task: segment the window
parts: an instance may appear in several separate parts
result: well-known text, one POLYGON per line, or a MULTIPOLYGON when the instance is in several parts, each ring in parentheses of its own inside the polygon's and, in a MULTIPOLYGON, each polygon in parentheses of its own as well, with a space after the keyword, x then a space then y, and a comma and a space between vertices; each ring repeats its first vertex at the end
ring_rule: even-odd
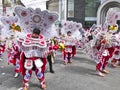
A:
POLYGON ((74 0, 67 0, 68 2, 68 6, 67 4, 68 8, 67 7, 68 11, 67 9, 68 14, 67 12, 67 17, 74 17, 74 0))
POLYGON ((99 0, 85 0, 86 5, 85 10, 85 16, 88 17, 96 17, 97 15, 97 11, 101 1, 99 0))
POLYGON ((96 19, 97 15, 97 12, 99 5, 100 7, 101 1, 102 0, 85 0, 85 27, 90 27, 94 24, 96 23, 97 17, 96 19))

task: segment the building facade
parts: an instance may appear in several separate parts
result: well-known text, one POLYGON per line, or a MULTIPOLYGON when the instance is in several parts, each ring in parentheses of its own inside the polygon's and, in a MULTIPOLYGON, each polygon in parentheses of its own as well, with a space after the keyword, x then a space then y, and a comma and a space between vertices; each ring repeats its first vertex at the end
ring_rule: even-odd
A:
MULTIPOLYGON (((111 8, 112 8, 118 11, 119 13, 120 11, 120 0, 102 0, 102 2, 99 8, 98 7, 97 16, 97 24, 103 24, 105 22, 105 18, 108 10, 111 8)), ((120 26, 120 20, 117 21, 120 26)))
POLYGON ((60 21, 63 20, 70 20, 78 22, 80 22, 85 26, 90 26, 94 23, 96 23, 97 17, 96 19, 97 15, 96 13, 98 8, 99 7, 101 2, 99 1, 101 0, 49 0, 47 4, 47 9, 49 10, 58 12, 60 17, 59 19, 60 21))
POLYGON ((120 9, 120 0, 49 0, 47 3, 47 9, 49 10, 58 12, 60 17, 59 19, 60 21, 63 20, 70 20, 78 22, 81 22, 82 23, 84 27, 92 27, 90 26, 97 23, 98 24, 103 24, 105 19, 106 14, 109 8, 115 8, 120 9))

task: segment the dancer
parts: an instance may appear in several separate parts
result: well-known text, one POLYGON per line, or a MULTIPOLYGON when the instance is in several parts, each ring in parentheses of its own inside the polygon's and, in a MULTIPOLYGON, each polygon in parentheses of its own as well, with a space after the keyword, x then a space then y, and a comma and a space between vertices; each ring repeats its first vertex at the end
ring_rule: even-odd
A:
POLYGON ((56 40, 55 39, 51 39, 48 45, 49 51, 47 58, 49 64, 49 68, 51 73, 54 73, 53 67, 53 63, 55 63, 55 58, 56 50, 60 49, 59 48, 59 46, 56 40))
POLYGON ((20 29, 21 30, 19 26, 15 24, 18 22, 18 18, 15 16, 4 16, 2 17, 1 18, 1 22, 2 22, 4 26, 3 30, 4 28, 3 32, 4 31, 3 35, 6 40, 5 48, 8 54, 8 64, 11 63, 14 65, 15 76, 14 74, 15 79, 17 76, 18 78, 19 73, 20 65, 19 66, 20 58, 20 50, 18 44, 17 46, 16 38, 15 34, 16 36, 16 31, 19 31, 20 33, 20 29))
MULTIPOLYGON (((43 35, 40 34, 40 30, 35 28, 36 29, 34 29, 32 34, 28 34, 26 38, 24 43, 22 43, 26 45, 28 44, 28 40, 30 40, 36 43, 36 45, 32 46, 35 47, 36 47, 36 48, 33 49, 33 50, 25 51, 27 50, 27 46, 24 50, 21 55, 21 68, 23 69, 20 69, 24 71, 22 71, 23 77, 23 90, 28 90, 28 83, 31 77, 32 73, 32 71, 35 71, 37 77, 40 82, 41 87, 42 89, 46 89, 46 87, 44 73, 46 66, 47 60, 46 62, 46 57, 44 54, 43 56, 39 55, 36 56, 35 53, 39 52, 39 50, 38 48, 37 50, 37 43, 39 46, 39 42, 45 39, 43 35)), ((44 43, 42 47, 43 47, 43 51, 46 46, 46 44, 44 40, 44 43)), ((40 52, 40 54, 42 53, 44 52, 40 52)))
POLYGON ((14 76, 16 79, 19 75, 20 69, 20 55, 21 51, 18 45, 17 46, 17 42, 15 42, 15 37, 12 35, 10 38, 10 40, 7 40, 6 44, 6 48, 8 53, 8 64, 11 63, 14 65, 14 69, 15 73, 14 76))
POLYGON ((101 52, 100 60, 99 61, 96 65, 96 69, 98 74, 99 75, 103 77, 106 75, 104 73, 108 74, 109 72, 110 71, 106 70, 106 68, 108 64, 109 59, 112 57, 114 51, 114 47, 110 45, 112 44, 110 43, 109 43, 107 39, 106 38, 106 37, 102 39, 101 42, 101 49, 100 47, 99 52, 101 52))
POLYGON ((38 8, 34 10, 35 9, 29 8, 28 8, 17 6, 15 9, 15 13, 19 18, 20 25, 22 29, 22 32, 26 34, 26 37, 20 37, 18 38, 18 42, 20 41, 22 51, 21 55, 20 64, 20 70, 23 76, 23 85, 20 89, 24 90, 28 90, 29 84, 30 79, 32 74, 32 71, 34 71, 40 83, 40 87, 44 90, 46 89, 45 75, 44 74, 46 67, 48 53, 49 51, 47 45, 47 40, 51 40, 49 39, 52 38, 56 35, 54 28, 52 28, 54 22, 58 19, 58 15, 55 13, 51 13, 47 11, 42 11, 38 8))
POLYGON ((72 56, 73 48, 72 49, 73 45, 72 47, 72 41, 73 39, 71 35, 71 32, 69 30, 67 33, 67 38, 66 36, 67 40, 66 38, 67 42, 65 42, 65 46, 64 55, 64 64, 66 65, 68 63, 72 63, 72 58, 73 54, 72 56), (69 43, 69 44, 68 45, 68 43, 69 43))
POLYGON ((62 30, 61 31, 62 35, 66 36, 62 38, 62 42, 63 40, 64 42, 65 47, 63 51, 63 55, 64 63, 65 65, 69 63, 72 63, 72 58, 75 56, 76 52, 76 42, 78 42, 81 38, 82 36, 79 31, 79 28, 83 28, 82 27, 81 23, 78 23, 70 21, 67 21, 62 23, 63 25, 62 26, 62 30))
POLYGON ((2 55, 5 51, 5 41, 0 41, 0 61, 2 61, 2 55))
POLYGON ((119 37, 119 33, 116 33, 114 36, 115 39, 116 37, 116 43, 114 48, 115 48, 111 62, 111 66, 115 68, 118 68, 116 67, 120 66, 120 46, 119 37))

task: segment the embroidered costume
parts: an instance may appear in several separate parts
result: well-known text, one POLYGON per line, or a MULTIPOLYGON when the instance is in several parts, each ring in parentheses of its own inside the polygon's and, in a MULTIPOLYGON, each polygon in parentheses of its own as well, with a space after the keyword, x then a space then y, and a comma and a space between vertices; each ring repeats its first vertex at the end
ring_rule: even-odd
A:
POLYGON ((65 36, 66 37, 61 38, 64 39, 61 41, 64 41, 65 49, 64 47, 63 54, 64 64, 66 65, 68 63, 72 63, 72 58, 75 56, 76 52, 76 44, 82 37, 82 36, 79 31, 80 28, 82 28, 82 24, 80 23, 78 23, 70 21, 65 21, 67 22, 62 22, 62 27, 61 34, 65 36))
POLYGON ((56 36, 56 31, 51 27, 53 27, 53 23, 58 19, 58 15, 55 13, 51 13, 47 11, 42 11, 38 8, 34 10, 35 9, 29 8, 27 8, 19 6, 15 8, 15 12, 19 18, 20 25, 22 29, 22 33, 23 31, 26 35, 26 37, 21 38, 21 36, 18 40, 19 44, 23 45, 21 47, 22 50, 20 62, 20 69, 23 76, 23 90, 28 90, 28 84, 32 74, 32 71, 34 71, 40 83, 40 85, 43 90, 46 89, 45 77, 44 73, 46 68, 47 60, 47 55, 49 51, 47 46, 47 42, 45 41, 49 40, 55 36, 56 36))

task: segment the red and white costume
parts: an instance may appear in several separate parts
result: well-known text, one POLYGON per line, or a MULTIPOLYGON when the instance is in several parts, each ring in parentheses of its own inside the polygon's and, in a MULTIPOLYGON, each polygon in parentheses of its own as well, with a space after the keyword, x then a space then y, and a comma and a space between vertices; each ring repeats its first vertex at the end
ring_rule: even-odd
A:
POLYGON ((21 6, 17 6, 15 9, 15 12, 20 19, 19 18, 20 25, 22 29, 22 33, 23 31, 26 35, 26 37, 21 40, 21 36, 18 40, 19 41, 22 43, 22 47, 21 48, 22 50, 20 62, 20 70, 23 76, 23 81, 24 83, 23 88, 26 87, 31 77, 32 73, 32 71, 35 71, 37 77, 40 82, 41 87, 44 83, 45 85, 45 79, 44 72, 46 68, 46 63, 47 63, 46 59, 48 51, 48 49, 47 45, 46 40, 48 40, 56 35, 55 31, 52 27, 54 22, 58 19, 58 15, 55 13, 51 13, 47 11, 42 11, 38 8, 34 10, 35 9, 22 7, 21 6), (35 28, 39 29, 41 34, 40 34, 39 38, 33 38, 31 33, 33 33, 33 31, 35 28))
POLYGON ((117 61, 119 66, 120 64, 120 40, 119 42, 120 38, 119 39, 120 35, 119 37, 120 34, 118 33, 115 35, 117 40, 115 47, 114 46, 115 49, 113 53, 113 58, 112 56, 111 64, 113 67, 117 67, 117 61))
MULTIPOLYGON (((116 46, 115 48, 115 52, 114 50, 113 55, 112 59, 114 59, 110 62, 113 63, 115 64, 113 65, 111 64, 114 68, 114 65, 116 65, 117 61, 119 61, 120 63, 120 46, 116 46)), ((117 66, 115 66, 115 67, 116 67, 117 66)))
POLYGON ((3 33, 2 34, 4 35, 2 35, 5 40, 6 38, 5 50, 7 50, 8 54, 8 63, 12 63, 13 64, 15 68, 15 72, 18 73, 20 68, 19 61, 20 63, 20 51, 21 53, 19 46, 17 45, 16 38, 15 39, 16 32, 14 31, 13 33, 13 28, 9 28, 13 26, 11 25, 14 24, 18 22, 18 18, 15 16, 4 16, 2 17, 1 18, 1 22, 2 22, 4 26, 3 29, 3 33))
POLYGON ((59 45, 56 44, 54 40, 50 40, 48 44, 48 51, 49 49, 47 58, 49 65, 49 69, 51 73, 54 73, 53 66, 53 64, 55 61, 56 50, 60 49, 59 48, 59 45))
POLYGON ((0 60, 2 56, 2 55, 5 51, 5 41, 3 41, 2 34, 2 25, 0 25, 0 60))
POLYGON ((23 46, 22 50, 23 50, 22 54, 21 55, 21 61, 20 63, 21 69, 20 69, 23 75, 23 79, 24 83, 28 83, 32 74, 32 71, 35 71, 36 75, 42 85, 43 84, 45 83, 44 72, 46 68, 46 62, 47 64, 46 57, 46 44, 45 39, 43 35, 40 35, 38 39, 34 38, 36 39, 32 38, 32 34, 27 34, 27 36, 25 40, 24 40, 22 44, 23 46))
MULTIPOLYGON (((16 73, 19 73, 20 71, 20 56, 21 52, 19 46, 18 48, 18 44, 17 46, 13 41, 12 43, 11 46, 12 44, 11 48, 8 48, 7 52, 8 50, 8 64, 11 63, 13 64, 15 68, 14 68, 16 73)), ((7 42, 7 44, 8 44, 8 43, 7 42)))
POLYGON ((96 65, 96 70, 100 71, 104 71, 106 68, 108 64, 108 62, 112 56, 114 51, 114 47, 108 47, 104 48, 104 49, 101 56, 99 61, 96 65))
POLYGON ((0 58, 5 51, 5 43, 4 42, 0 42, 0 58))
POLYGON ((71 60, 73 56, 75 53, 72 51, 76 49, 74 48, 73 50, 73 42, 74 38, 71 37, 73 36, 66 36, 65 40, 66 38, 65 43, 65 48, 63 52, 64 56, 64 62, 68 62, 66 63, 71 62, 73 62, 71 60))
POLYGON ((105 23, 99 28, 100 27, 96 27, 97 25, 95 26, 94 24, 95 27, 91 28, 91 31, 93 35, 93 39, 90 41, 86 43, 84 50, 87 54, 88 55, 95 61, 96 61, 97 65, 96 63, 96 70, 97 70, 99 75, 102 76, 104 76, 103 72, 104 73, 108 73, 108 70, 107 72, 106 68, 108 64, 108 62, 113 56, 117 56, 112 54, 114 53, 114 50, 117 54, 118 51, 116 51, 115 46, 116 46, 116 42, 119 42, 115 36, 115 32, 116 33, 118 29, 118 24, 117 26, 116 22, 120 17, 119 13, 118 13, 112 9, 110 9, 107 14, 105 23), (98 29, 100 30, 97 30, 98 29))
POLYGON ((48 43, 49 54, 50 54, 55 58, 56 51, 59 49, 59 45, 55 44, 55 42, 50 40, 49 45, 48 43))
POLYGON ((71 60, 73 56, 74 57, 76 53, 76 43, 80 40, 82 36, 79 31, 80 28, 82 28, 82 24, 80 23, 78 23, 70 21, 64 21, 66 22, 62 22, 62 28, 61 33, 66 36, 65 37, 64 39, 63 37, 65 48, 63 51, 63 58, 65 63, 72 62, 71 60), (67 33, 68 32, 70 31, 71 32, 71 36, 68 36, 67 33))

